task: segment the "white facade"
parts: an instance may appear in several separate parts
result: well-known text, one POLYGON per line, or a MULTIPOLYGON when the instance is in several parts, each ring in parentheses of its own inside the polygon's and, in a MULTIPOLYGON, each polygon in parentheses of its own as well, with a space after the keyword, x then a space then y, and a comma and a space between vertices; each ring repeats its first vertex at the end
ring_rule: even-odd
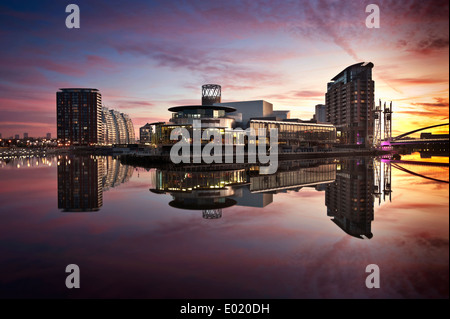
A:
POLYGON ((246 127, 248 122, 252 118, 268 117, 273 116, 273 104, 263 100, 254 100, 252 101, 245 101, 222 103, 216 103, 213 105, 228 106, 236 108, 236 112, 229 113, 228 116, 232 117, 236 116, 237 117, 242 116, 242 125, 246 127))
POLYGON ((135 138, 134 127, 132 122, 128 115, 120 112, 103 107, 102 110, 102 124, 104 136, 104 143, 108 145, 117 144, 131 144, 135 143, 135 138))

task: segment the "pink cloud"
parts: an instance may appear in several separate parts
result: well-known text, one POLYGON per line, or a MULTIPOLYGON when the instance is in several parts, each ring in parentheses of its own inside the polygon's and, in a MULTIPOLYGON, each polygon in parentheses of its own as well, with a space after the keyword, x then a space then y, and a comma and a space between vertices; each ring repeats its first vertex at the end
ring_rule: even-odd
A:
MULTIPOLYGON (((233 94, 262 97, 258 89, 268 90, 267 96, 286 102, 294 102, 301 98, 312 102, 324 100, 320 90, 325 88, 329 78, 323 79, 322 88, 308 87, 296 92, 291 89, 296 81, 292 73, 297 71, 296 67, 316 53, 318 62, 336 45, 336 57, 342 59, 343 54, 353 59, 376 57, 376 67, 390 66, 380 78, 399 93, 404 86, 448 84, 448 74, 443 71, 436 75, 420 67, 424 58, 448 61, 448 1, 410 1, 403 2, 382 1, 377 3, 381 11, 381 29, 377 30, 365 28, 365 3, 348 1, 305 1, 292 3, 271 1, 261 3, 252 1, 168 3, 151 5, 135 3, 123 7, 94 2, 84 12, 83 28, 69 34, 56 16, 46 12, 17 11, 6 8, 2 11, 24 25, 6 33, 5 44, 0 60, 2 84, 22 93, 16 96, 35 95, 35 101, 43 99, 52 103, 36 103, 48 110, 54 107, 53 95, 57 88, 95 81, 99 83, 106 102, 119 80, 127 84, 120 88, 129 96, 119 102, 133 116, 148 108, 152 112, 161 112, 154 117, 163 117, 171 101, 149 101, 152 105, 139 104, 133 97, 134 75, 147 66, 157 79, 161 74, 174 72, 200 83, 217 82, 233 94), (392 66, 395 66, 395 76, 389 76, 388 72, 392 66), (414 74, 403 72, 415 68, 419 66, 414 74), (288 87, 285 95, 279 88, 288 87), (86 43, 100 43, 91 47, 86 43), (129 98, 131 103, 122 103, 129 98), (46 92, 51 98, 43 97, 46 92), (42 45, 34 45, 38 40, 42 45)), ((5 100, 0 107, 9 110, 33 107, 5 100)), ((446 119, 449 115, 429 110, 425 113, 412 109, 410 115, 430 115, 446 119)), ((333 62, 323 61, 323 68, 337 68, 330 72, 331 76, 341 70, 333 62)))

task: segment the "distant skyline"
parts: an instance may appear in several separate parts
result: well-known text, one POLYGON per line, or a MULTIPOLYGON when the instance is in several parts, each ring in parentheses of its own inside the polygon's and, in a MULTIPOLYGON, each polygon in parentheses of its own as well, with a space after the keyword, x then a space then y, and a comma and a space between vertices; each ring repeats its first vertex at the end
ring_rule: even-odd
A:
POLYGON ((56 137, 56 91, 66 87, 92 87, 100 90, 105 106, 129 114, 133 121, 135 132, 139 137, 139 127, 148 122, 167 121, 170 116, 167 107, 185 104, 201 104, 201 84, 214 83, 222 85, 222 102, 263 99, 274 104, 274 110, 291 109, 291 116, 310 120, 317 104, 324 104, 327 83, 347 66, 363 61, 374 63, 375 100, 394 101, 394 135, 418 127, 447 122, 449 118, 449 6, 448 1, 377 1, 381 14, 381 29, 369 29, 365 27, 366 7, 371 1, 324 1, 281 1, 181 1, 75 1, 81 12, 81 29, 67 29, 65 25, 67 3, 51 1, 17 1, 0 4, 0 32, 2 43, 0 54, 0 133, 5 137, 26 132, 32 137, 44 136, 49 132, 56 137))

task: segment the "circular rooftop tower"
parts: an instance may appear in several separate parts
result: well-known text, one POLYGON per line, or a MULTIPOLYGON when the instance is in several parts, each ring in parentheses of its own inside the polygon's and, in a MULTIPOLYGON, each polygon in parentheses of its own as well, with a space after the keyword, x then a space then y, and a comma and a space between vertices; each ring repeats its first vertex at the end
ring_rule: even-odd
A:
POLYGON ((216 84, 204 84, 206 85, 202 85, 202 105, 212 105, 215 103, 221 103, 221 86, 216 84))

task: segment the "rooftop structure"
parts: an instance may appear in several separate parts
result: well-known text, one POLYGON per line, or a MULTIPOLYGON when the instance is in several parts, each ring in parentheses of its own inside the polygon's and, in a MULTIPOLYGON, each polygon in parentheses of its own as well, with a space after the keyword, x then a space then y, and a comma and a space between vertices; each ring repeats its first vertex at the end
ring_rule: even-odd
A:
POLYGON ((202 105, 212 105, 216 103, 220 103, 221 101, 221 86, 216 84, 204 84, 206 85, 202 85, 202 105))

